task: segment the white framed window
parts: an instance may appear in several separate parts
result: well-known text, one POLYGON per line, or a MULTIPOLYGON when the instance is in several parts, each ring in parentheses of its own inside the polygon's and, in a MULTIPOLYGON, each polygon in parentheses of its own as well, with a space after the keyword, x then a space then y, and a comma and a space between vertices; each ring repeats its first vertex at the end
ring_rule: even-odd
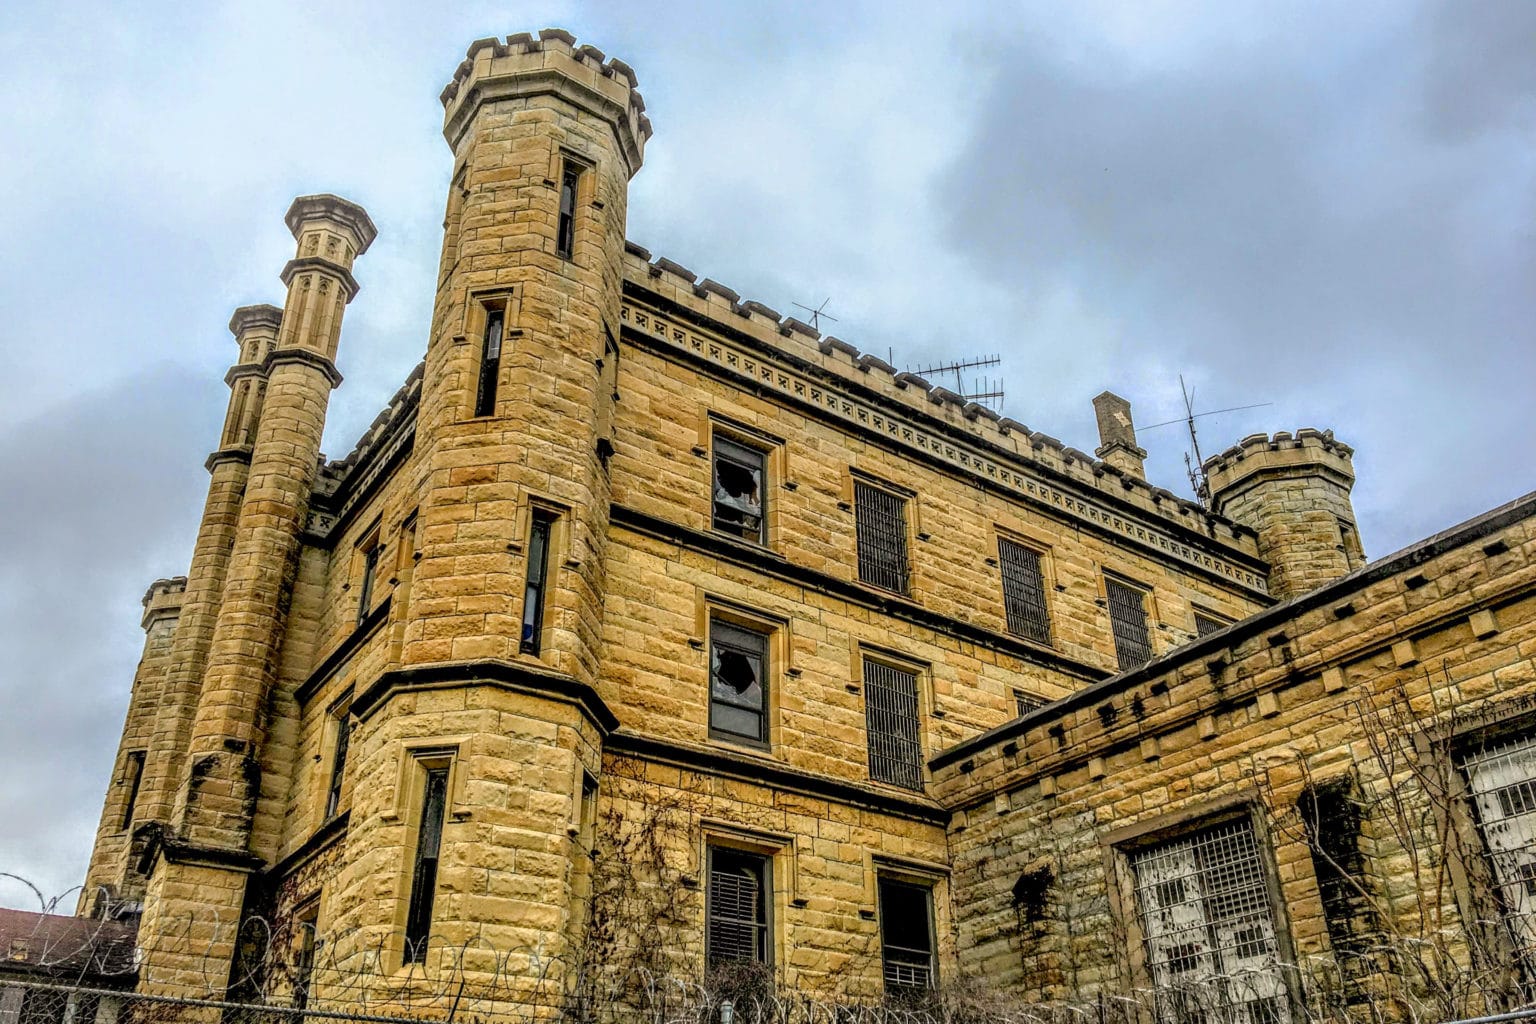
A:
POLYGON ((1517 952, 1528 970, 1536 971, 1536 736, 1527 736, 1480 748, 1463 756, 1461 763, 1467 778, 1477 824, 1498 890, 1499 902, 1517 952))

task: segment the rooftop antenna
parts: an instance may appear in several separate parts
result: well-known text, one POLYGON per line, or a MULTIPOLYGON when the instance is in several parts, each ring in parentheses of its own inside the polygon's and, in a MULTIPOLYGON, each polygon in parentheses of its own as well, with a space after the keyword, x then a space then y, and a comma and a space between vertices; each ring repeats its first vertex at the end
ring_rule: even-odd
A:
POLYGON ((964 360, 936 364, 910 371, 930 380, 939 375, 953 375, 955 392, 966 401, 975 401, 1000 412, 1005 395, 1002 380, 985 376, 973 379, 972 387, 968 389, 964 386, 962 374, 964 370, 998 367, 1001 361, 999 354, 964 360))
POLYGON ((1203 457, 1199 447, 1195 419, 1207 416, 1267 407, 1273 404, 1269 402, 1227 408, 1199 413, 1193 412, 1195 391, 1187 387, 1181 373, 1179 379, 1186 416, 1140 428, 1144 431, 1181 422, 1185 423, 1189 435, 1192 451, 1184 454, 1186 470, 1195 498, 1202 506, 1206 505, 1209 496, 1203 471, 1203 457))
POLYGON ((791 303, 796 307, 806 311, 810 318, 810 325, 813 330, 820 331, 820 320, 824 319, 831 322, 838 322, 836 318, 825 312, 826 306, 831 302, 828 296, 819 307, 814 308, 798 303, 791 303))

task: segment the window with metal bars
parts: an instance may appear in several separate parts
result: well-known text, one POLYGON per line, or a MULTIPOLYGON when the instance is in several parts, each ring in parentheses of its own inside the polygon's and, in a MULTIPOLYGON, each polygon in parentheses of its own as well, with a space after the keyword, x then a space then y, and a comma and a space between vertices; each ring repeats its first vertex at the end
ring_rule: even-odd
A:
POLYGON ((560 191, 556 246, 558 256, 570 260, 573 255, 575 214, 582 168, 569 160, 565 160, 562 172, 560 191))
POLYGON ((1129 857, 1159 1021, 1174 1024, 1195 1020, 1219 1020, 1233 1024, 1269 1024, 1291 1020, 1289 998, 1279 961, 1275 924, 1263 862, 1250 821, 1238 819, 1133 852, 1129 857))
POLYGON ((1016 688, 1013 692, 1016 709, 1016 714, 1020 716, 1044 706, 1048 702, 1042 697, 1016 688))
POLYGON ((530 535, 527 547, 527 568, 519 652, 536 655, 540 653, 548 573, 550 540, 557 515, 546 509, 534 508, 531 513, 530 535))
POLYGON ((714 439, 712 518, 713 528, 760 544, 766 543, 765 452, 716 435, 714 439))
POLYGON ((1216 632, 1228 626, 1231 622, 1198 610, 1194 614, 1197 637, 1203 637, 1216 632))
POLYGON ((869 770, 871 779, 915 790, 922 789, 922 755, 917 674, 877 661, 866 659, 863 664, 869 770))
POLYGON ((425 768, 422 807, 419 821, 412 884, 406 919, 404 963, 425 963, 432 920, 446 806, 450 764, 435 763, 425 768))
POLYGON ((766 855, 710 846, 706 917, 706 960, 711 967, 721 963, 742 961, 768 963, 772 961, 772 945, 769 940, 770 931, 771 859, 766 855))
POLYGON ((1525 971, 1536 975, 1536 737, 1527 736, 1482 748, 1463 756, 1460 763, 1466 775, 1474 813, 1498 893, 1503 916, 1525 971))
POLYGON ((768 740, 767 701, 768 635, 722 621, 712 621, 710 629, 710 733, 714 737, 766 746, 768 740))
POLYGON ((505 309, 500 307, 487 308, 474 413, 475 417, 491 416, 495 414, 499 375, 499 370, 505 326, 505 309))
POLYGON ((350 713, 343 707, 337 714, 337 719, 331 769, 324 814, 324 820, 328 821, 339 813, 350 738, 350 713))
POLYGON ((1152 659, 1152 653, 1144 591, 1106 576, 1105 583, 1107 601, 1119 669, 1123 671, 1140 666, 1152 659))
POLYGON ((1050 644, 1050 622, 1046 602, 1044 578, 1040 553, 1024 545, 1007 539, 999 538, 998 545, 1007 627, 1010 633, 1045 644, 1050 644))
POLYGON ((907 594, 909 583, 909 566, 907 544, 906 500, 898 495, 857 480, 854 487, 859 580, 901 594, 907 594))
POLYGON ((126 830, 132 825, 138 795, 140 791, 147 752, 140 750, 126 753, 125 769, 126 783, 128 789, 120 825, 121 829, 126 830))
POLYGON ((884 983, 888 993, 933 988, 936 980, 932 911, 932 891, 928 886, 882 877, 879 881, 879 909, 884 983))

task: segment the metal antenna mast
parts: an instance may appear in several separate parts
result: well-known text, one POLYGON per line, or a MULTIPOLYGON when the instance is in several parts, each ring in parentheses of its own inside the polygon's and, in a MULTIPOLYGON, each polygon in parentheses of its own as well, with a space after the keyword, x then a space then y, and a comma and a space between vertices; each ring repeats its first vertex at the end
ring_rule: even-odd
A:
POLYGON ((1179 379, 1186 414, 1181 418, 1165 421, 1140 428, 1144 431, 1183 422, 1189 434, 1192 452, 1187 451, 1184 455, 1186 470, 1196 500, 1205 506, 1208 498, 1205 478, 1203 472, 1203 457, 1199 447, 1195 420, 1202 417, 1224 413, 1267 407, 1274 403, 1267 402, 1196 413, 1193 410, 1195 391, 1186 386, 1181 373, 1179 379))
POLYGON ((954 391, 967 401, 977 401, 1000 412, 1005 395, 1002 380, 985 376, 974 378, 972 387, 968 390, 963 383, 962 372, 966 370, 995 367, 1001 364, 1000 354, 964 360, 937 364, 910 371, 929 379, 939 375, 952 375, 955 383, 954 391))
POLYGON ((825 312, 826 307, 831 302, 828 296, 819 307, 814 308, 798 303, 791 303, 796 307, 806 311, 810 318, 810 326, 815 330, 820 330, 820 320, 824 319, 833 322, 838 322, 836 318, 825 312))

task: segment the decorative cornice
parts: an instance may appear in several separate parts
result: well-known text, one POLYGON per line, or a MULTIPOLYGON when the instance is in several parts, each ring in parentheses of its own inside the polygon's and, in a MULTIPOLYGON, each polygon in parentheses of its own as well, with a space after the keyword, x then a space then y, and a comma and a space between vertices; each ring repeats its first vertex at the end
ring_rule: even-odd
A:
POLYGON ((227 328, 237 339, 246 332, 261 327, 269 327, 275 331, 281 327, 282 309, 272 304, 257 304, 235 308, 227 328))
POLYGON ((948 824, 951 812, 935 802, 919 796, 904 796, 877 788, 801 770, 768 758, 716 747, 691 744, 620 730, 607 737, 604 751, 625 754, 690 770, 710 773, 772 788, 863 807, 881 813, 943 827, 948 824))
POLYGON ((368 214, 360 205, 332 194, 316 194, 295 198, 285 217, 285 222, 297 242, 303 225, 311 221, 329 221, 337 223, 351 230, 358 241, 357 256, 365 253, 377 235, 377 229, 368 214))
POLYGON ((566 674, 533 666, 493 660, 444 663, 388 671, 355 698, 350 707, 351 713, 362 719, 370 718, 394 693, 470 686, 489 686, 556 700, 579 708, 604 736, 619 727, 619 720, 592 687, 566 674))
POLYGON ((262 377, 265 371, 264 364, 259 362, 257 363, 243 363, 232 366, 225 375, 225 383, 231 387, 239 380, 248 377, 262 377))
POLYGON ((319 370, 326 376, 332 389, 339 386, 343 379, 332 360, 321 354, 308 349, 296 348, 286 348, 276 350, 269 354, 262 364, 263 374, 270 376, 272 370, 279 365, 290 363, 306 364, 319 370))
POLYGON ((318 256, 311 256, 291 259, 284 267, 280 274, 280 279, 286 288, 295 274, 308 271, 316 271, 328 274, 336 278, 346 292, 348 303, 355 297, 360 288, 352 274, 344 267, 328 259, 318 256))

